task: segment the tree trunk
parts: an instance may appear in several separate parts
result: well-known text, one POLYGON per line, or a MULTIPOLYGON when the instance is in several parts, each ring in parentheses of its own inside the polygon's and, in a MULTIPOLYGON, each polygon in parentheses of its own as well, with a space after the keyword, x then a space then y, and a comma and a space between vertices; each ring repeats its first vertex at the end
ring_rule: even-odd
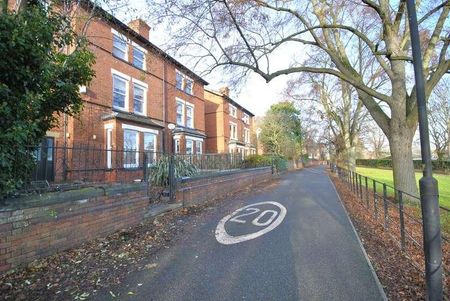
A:
POLYGON ((389 138, 389 142, 392 159, 392 163, 394 180, 394 185, 397 189, 415 196, 419 196, 415 177, 412 152, 412 137, 408 137, 407 130, 404 131, 392 132, 389 138))
POLYGON ((354 146, 347 146, 345 153, 345 163, 347 167, 350 171, 356 171, 356 147, 354 146))

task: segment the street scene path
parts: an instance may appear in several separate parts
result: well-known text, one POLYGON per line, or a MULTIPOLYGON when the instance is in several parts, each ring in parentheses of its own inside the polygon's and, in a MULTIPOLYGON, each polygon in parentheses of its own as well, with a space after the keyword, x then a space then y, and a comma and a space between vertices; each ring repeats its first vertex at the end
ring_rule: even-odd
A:
MULTIPOLYGON (((272 188, 246 194, 226 200, 199 217, 199 221, 183 231, 183 235, 169 248, 162 251, 154 259, 153 268, 129 274, 119 289, 120 300, 383 300, 385 296, 363 250, 352 225, 324 168, 316 167, 282 175, 279 182, 272 188)), ((106 292, 95 297, 99 300, 111 300, 111 295, 106 292)))

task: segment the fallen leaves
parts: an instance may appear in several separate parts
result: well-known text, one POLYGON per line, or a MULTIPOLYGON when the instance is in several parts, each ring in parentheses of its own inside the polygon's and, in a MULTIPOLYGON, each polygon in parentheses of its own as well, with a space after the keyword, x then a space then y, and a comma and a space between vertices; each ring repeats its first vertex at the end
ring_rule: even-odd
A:
POLYGON ((152 264, 147 264, 146 263, 145 268, 149 269, 153 269, 157 267, 158 265, 155 263, 150 263, 152 264))
MULTIPOLYGON (((0 275, 0 300, 87 300, 99 290, 105 290, 114 298, 119 297, 110 288, 121 283, 122 279, 131 272, 145 267, 152 269, 157 267, 156 263, 145 264, 154 254, 168 245, 176 234, 182 232, 185 225, 191 218, 191 216, 174 211, 126 230, 119 231, 107 237, 90 241, 75 249, 68 250, 40 260, 34 261, 26 267, 4 275, 0 275)), ((190 209, 188 212, 193 213, 190 209)))
MULTIPOLYGON (((187 224, 195 225, 194 217, 208 207, 233 195, 242 196, 242 192, 235 191, 227 197, 213 199, 207 204, 186 208, 182 210, 169 212, 152 220, 146 221, 135 227, 116 232, 106 237, 93 240, 84 244, 77 248, 61 252, 43 259, 37 260, 25 267, 0 276, 0 300, 7 300, 21 301, 30 300, 88 300, 99 291, 103 291, 114 299, 120 300, 120 296, 115 289, 129 273, 137 270, 158 268, 158 263, 148 263, 157 252, 170 247, 176 235, 183 232, 187 224)), ((275 186, 269 185, 279 180, 257 184, 254 189, 271 189, 275 186)), ((141 282, 138 286, 142 286, 141 282)))
MULTIPOLYGON (((398 210, 390 206, 388 209, 388 219, 390 231, 386 231, 383 227, 382 223, 383 208, 381 203, 378 220, 375 220, 373 210, 368 210, 367 205, 358 198, 351 190, 347 184, 338 179, 335 175, 330 174, 331 178, 337 189, 342 200, 363 243, 365 249, 372 263, 389 299, 394 300, 425 300, 425 289, 424 274, 422 270, 424 260, 422 248, 420 244, 422 239, 422 229, 419 223, 413 222, 413 218, 420 218, 420 212, 415 208, 405 208, 405 225, 409 236, 415 239, 420 245, 417 245, 407 241, 406 248, 406 252, 402 252, 399 246, 400 237, 399 224, 399 217, 398 210)), ((444 263, 450 264, 450 249, 448 243, 443 246, 444 263)), ((450 287, 450 277, 447 277, 446 282, 447 288, 450 287)))

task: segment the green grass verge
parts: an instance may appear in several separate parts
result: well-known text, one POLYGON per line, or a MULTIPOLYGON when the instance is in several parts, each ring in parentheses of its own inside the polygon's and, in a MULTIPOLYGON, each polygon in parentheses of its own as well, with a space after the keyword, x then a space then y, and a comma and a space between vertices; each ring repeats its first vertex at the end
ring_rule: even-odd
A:
MULTIPOLYGON (((376 180, 387 184, 393 186, 393 177, 392 170, 388 169, 384 169, 361 167, 357 167, 357 172, 362 175, 369 177, 376 180)), ((440 198, 439 197, 440 205, 445 207, 450 208, 450 175, 434 174, 434 176, 438 182, 440 198)), ((418 181, 422 176, 422 172, 416 172, 416 180, 418 181)), ((378 184, 377 189, 378 192, 382 192, 382 186, 378 184)), ((393 195, 393 190, 388 188, 387 191, 389 195, 393 195)), ((372 187, 371 181, 369 181, 369 186, 372 187)))

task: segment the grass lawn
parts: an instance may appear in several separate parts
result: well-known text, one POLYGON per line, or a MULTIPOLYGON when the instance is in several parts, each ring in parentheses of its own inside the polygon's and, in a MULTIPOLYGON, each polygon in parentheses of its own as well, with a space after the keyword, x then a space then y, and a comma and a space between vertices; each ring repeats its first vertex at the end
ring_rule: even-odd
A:
MULTIPOLYGON (((357 167, 357 172, 363 175, 387 184, 393 186, 393 177, 392 170, 387 169, 383 169, 363 167, 357 167)), ((440 204, 445 207, 450 208, 450 175, 434 174, 434 177, 438 180, 440 199, 440 204)), ((422 172, 416 172, 416 176, 417 182, 422 176, 422 172)), ((393 191, 387 188, 388 194, 392 195, 393 191)), ((381 192, 382 190, 381 186, 377 187, 377 191, 381 192)), ((370 181, 368 185, 373 185, 370 181)))

